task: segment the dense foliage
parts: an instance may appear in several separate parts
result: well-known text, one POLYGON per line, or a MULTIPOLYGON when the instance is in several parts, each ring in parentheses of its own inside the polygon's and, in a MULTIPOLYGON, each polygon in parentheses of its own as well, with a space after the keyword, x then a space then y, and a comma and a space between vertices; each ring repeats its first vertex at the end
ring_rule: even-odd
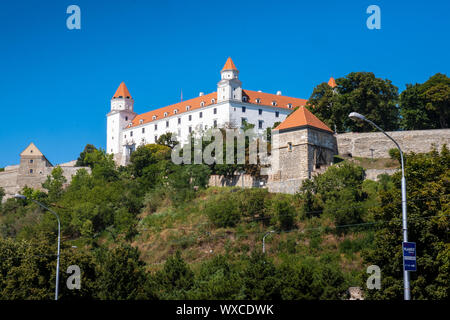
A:
POLYGON ((408 84, 403 92, 399 95, 396 87, 387 79, 376 78, 374 74, 369 72, 353 72, 344 77, 336 79, 337 86, 333 88, 326 83, 322 83, 315 87, 307 105, 309 109, 332 129, 338 132, 365 132, 376 130, 365 122, 356 122, 348 118, 349 112, 357 112, 362 114, 385 130, 389 131, 401 129, 406 130, 431 129, 448 128, 450 116, 450 80, 446 75, 438 73, 422 84, 408 84))
MULTIPOLYGON (((382 291, 366 292, 369 298, 399 298, 401 294, 401 242, 399 176, 382 176, 378 182, 365 180, 364 169, 346 161, 330 167, 326 172, 306 181, 296 195, 272 194, 265 189, 207 188, 211 166, 192 164, 174 165, 170 159, 171 146, 166 145, 169 138, 160 143, 140 147, 132 154, 129 166, 117 168, 112 158, 103 151, 87 146, 78 159, 92 170, 79 170, 67 187, 60 168, 56 168, 43 184, 45 192, 28 188, 21 191, 28 199, 8 199, 0 208, 0 299, 52 299, 55 286, 56 223, 54 217, 29 199, 34 199, 56 210, 61 218, 62 236, 60 299, 345 299, 347 288, 364 282, 367 276, 362 272, 366 265, 377 264, 382 268, 382 291), (82 290, 69 290, 65 285, 68 275, 65 271, 69 265, 79 265, 82 271, 82 290), (266 254, 261 254, 261 239, 269 230, 271 235, 266 238, 266 254), (150 254, 158 257, 148 263, 150 254), (147 248, 156 242, 161 247, 147 248)), ((420 272, 412 276, 413 299, 448 299, 448 226, 448 206, 449 152, 445 150, 419 155, 407 155, 410 241, 417 241, 420 272)))

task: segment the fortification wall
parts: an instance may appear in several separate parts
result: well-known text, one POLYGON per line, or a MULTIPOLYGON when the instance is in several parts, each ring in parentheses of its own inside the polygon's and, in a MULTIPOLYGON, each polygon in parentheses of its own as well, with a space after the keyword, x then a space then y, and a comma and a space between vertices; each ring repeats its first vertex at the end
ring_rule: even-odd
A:
POLYGON ((263 176, 256 178, 248 174, 242 175, 235 175, 232 177, 225 177, 221 175, 211 175, 209 181, 209 186, 222 187, 229 186, 233 186, 246 188, 259 187, 264 187, 267 182, 267 176, 263 176), (262 181, 262 186, 261 184, 262 181))
MULTIPOLYGON (((369 158, 373 155, 374 158, 389 158, 389 150, 396 147, 394 143, 381 132, 374 132, 370 133, 351 133, 337 134, 336 137, 338 149, 338 154, 343 155, 350 154, 354 157, 362 157, 369 158)), ((435 146, 439 151, 445 143, 450 147, 450 129, 438 129, 434 130, 425 130, 403 131, 387 132, 398 142, 404 153, 410 152, 421 153, 429 152, 435 146)))

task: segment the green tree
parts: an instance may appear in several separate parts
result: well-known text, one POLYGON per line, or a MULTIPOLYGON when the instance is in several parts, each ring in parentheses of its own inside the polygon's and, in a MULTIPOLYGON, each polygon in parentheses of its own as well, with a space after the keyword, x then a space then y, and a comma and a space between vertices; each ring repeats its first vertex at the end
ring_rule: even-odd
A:
POLYGON ((146 279, 146 275, 144 269, 144 263, 140 260, 138 250, 134 248, 123 244, 113 249, 107 251, 99 257, 99 264, 97 273, 99 274, 96 285, 98 289, 98 296, 100 299, 117 300, 122 300, 135 299, 141 297, 144 291, 144 286, 146 279))
POLYGON ((76 166, 89 166, 89 162, 88 164, 85 159, 86 155, 90 153, 93 153, 98 150, 97 149, 94 145, 90 144, 87 144, 84 149, 80 154, 76 162, 76 166))
POLYGON ((406 89, 400 94, 400 110, 402 118, 401 122, 402 126, 405 130, 414 130, 429 129, 448 128, 450 116, 450 79, 444 74, 437 73, 431 77, 423 84, 407 84, 406 89))
MULTIPOLYGON (((448 196, 450 189, 449 181, 450 177, 450 153, 445 146, 441 152, 433 151, 426 154, 408 154, 405 168, 408 203, 408 240, 417 243, 417 272, 411 272, 411 299, 440 299, 445 300, 449 298, 449 289, 450 285, 448 275, 450 264, 450 247, 448 239, 448 230, 450 226, 450 200, 448 196)), ((365 265, 377 265, 382 269, 381 290, 367 290, 368 299, 403 299, 402 231, 401 194, 400 190, 401 178, 401 173, 397 173, 393 175, 394 188, 380 192, 381 206, 372 209, 375 221, 384 221, 375 234, 373 248, 362 252, 365 265)))
POLYGON ((172 149, 179 143, 175 138, 172 133, 173 132, 167 132, 169 133, 165 133, 160 136, 157 141, 157 144, 161 145, 166 146, 172 149))
POLYGON ((58 166, 52 170, 51 175, 47 176, 46 180, 42 185, 43 188, 48 190, 48 198, 50 202, 55 202, 60 199, 63 193, 63 186, 67 181, 68 180, 64 177, 62 168, 58 166))
POLYGON ((186 299, 188 290, 189 290, 193 287, 194 274, 184 260, 182 259, 180 251, 177 251, 175 255, 168 258, 165 263, 162 271, 156 273, 156 280, 159 285, 159 296, 164 299, 186 299))
POLYGON ((376 78, 374 74, 370 72, 353 72, 344 77, 336 79, 337 87, 332 89, 328 84, 322 83, 315 88, 307 104, 308 109, 331 128, 341 132, 351 131, 355 132, 376 131, 371 125, 365 122, 356 122, 348 118, 348 114, 353 111, 360 113, 376 123, 386 130, 394 130, 398 129, 399 123, 399 111, 396 104, 398 99, 398 88, 394 86, 390 80, 386 79, 376 78))

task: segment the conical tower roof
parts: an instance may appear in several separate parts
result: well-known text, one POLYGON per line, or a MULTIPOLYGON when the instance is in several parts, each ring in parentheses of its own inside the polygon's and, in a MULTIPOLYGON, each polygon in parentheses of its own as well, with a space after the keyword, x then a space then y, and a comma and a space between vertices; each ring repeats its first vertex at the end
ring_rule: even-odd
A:
POLYGON ((231 58, 232 57, 228 57, 228 58, 222 70, 222 71, 227 70, 237 70, 236 66, 235 65, 231 58))
POLYGON ((122 82, 119 86, 114 95, 113 98, 132 98, 131 95, 124 82, 122 82))
POLYGON ((314 115, 305 107, 301 106, 295 111, 286 118, 281 124, 277 126, 274 130, 283 130, 296 128, 306 126, 317 128, 322 130, 327 131, 332 133, 333 131, 324 123, 314 115))

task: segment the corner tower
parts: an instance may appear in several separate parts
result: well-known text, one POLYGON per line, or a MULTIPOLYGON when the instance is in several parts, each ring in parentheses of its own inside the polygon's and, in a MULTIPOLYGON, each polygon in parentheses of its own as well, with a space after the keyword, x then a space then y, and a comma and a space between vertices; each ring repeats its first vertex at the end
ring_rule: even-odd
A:
POLYGON ((221 79, 218 83, 217 88, 217 98, 218 102, 227 101, 229 100, 242 101, 242 84, 238 77, 239 73, 231 58, 229 57, 226 62, 221 72, 221 79))
POLYGON ((122 147, 123 149, 122 140, 123 136, 122 131, 134 118, 136 114, 133 109, 134 105, 134 101, 124 82, 122 82, 119 86, 111 100, 111 109, 107 116, 107 153, 115 155, 115 159, 120 163, 120 156, 123 152, 122 147))

